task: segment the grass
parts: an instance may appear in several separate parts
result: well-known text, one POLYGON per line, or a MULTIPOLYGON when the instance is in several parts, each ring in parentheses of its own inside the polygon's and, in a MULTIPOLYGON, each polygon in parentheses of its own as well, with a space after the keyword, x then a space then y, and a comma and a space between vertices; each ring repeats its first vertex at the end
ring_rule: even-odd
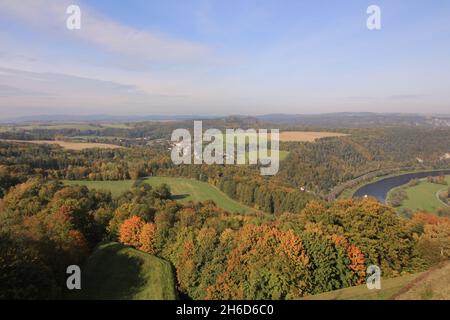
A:
MULTIPOLYGON (((437 194, 444 190, 447 190, 449 186, 446 186, 441 184, 431 183, 425 180, 421 180, 418 185, 410 187, 406 186, 402 186, 392 189, 388 194, 388 204, 389 202, 390 194, 399 188, 405 187, 405 190, 408 198, 403 201, 401 206, 395 208, 400 212, 404 211, 405 209, 410 210, 413 212, 420 211, 424 211, 432 213, 436 213, 438 209, 446 207, 444 203, 437 198, 437 194)), ((450 176, 446 176, 446 181, 450 186, 450 176)))
POLYGON ((337 290, 324 293, 307 297, 303 300, 385 300, 389 299, 422 274, 423 273, 416 273, 390 279, 381 279, 381 290, 374 289, 370 291, 367 287, 366 284, 358 286, 337 290))
POLYGON ((286 159, 289 153, 289 151, 281 150, 279 152, 279 160, 282 161, 286 159))
POLYGON ((89 258, 82 269, 82 274, 81 289, 74 298, 81 299, 115 299, 126 300, 130 299, 135 300, 173 300, 177 298, 174 277, 170 263, 157 257, 114 242, 100 244, 89 258))
MULTIPOLYGON (((252 210, 248 207, 230 198, 218 189, 208 183, 186 178, 170 177, 149 177, 142 180, 153 186, 157 186, 164 183, 169 185, 174 199, 183 203, 190 201, 199 202, 210 200, 214 201, 219 207, 229 212, 235 212, 244 213, 252 210)), ((64 180, 64 183, 68 185, 85 185, 89 188, 96 189, 102 189, 110 191, 113 196, 117 196, 131 188, 134 182, 133 180, 115 181, 74 181, 64 180)))
POLYGON ((437 266, 428 272, 418 281, 413 282, 402 292, 395 297, 395 299, 404 300, 450 300, 450 263, 447 262, 437 266))
POLYGON ((64 185, 81 185, 86 186, 90 189, 105 190, 110 192, 114 196, 118 196, 131 188, 134 182, 133 180, 113 181, 99 181, 77 180, 63 180, 64 185))
MULTIPOLYGON (((279 161, 282 161, 286 159, 289 153, 289 151, 281 150, 279 150, 279 161)), ((246 160, 248 164, 250 154, 252 155, 256 154, 257 155, 257 159, 259 159, 258 156, 258 151, 250 152, 246 151, 246 160)))

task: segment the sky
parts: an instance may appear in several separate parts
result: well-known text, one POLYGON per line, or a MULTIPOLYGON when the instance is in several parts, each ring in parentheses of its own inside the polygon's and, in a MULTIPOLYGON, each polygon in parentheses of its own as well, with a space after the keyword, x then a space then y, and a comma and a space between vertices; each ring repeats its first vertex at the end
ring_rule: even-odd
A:
POLYGON ((170 115, 179 114, 228 115, 232 114, 255 115, 274 113, 310 114, 336 112, 450 113, 450 2, 446 0, 421 1, 415 0, 364 1, 339 0, 273 0, 200 0, 196 1, 164 0, 90 0, 0 0, 0 118, 48 114, 170 115), (381 10, 381 30, 369 30, 366 25, 368 5, 378 5, 381 10), (81 11, 81 29, 69 30, 66 25, 68 5, 78 5, 81 11))

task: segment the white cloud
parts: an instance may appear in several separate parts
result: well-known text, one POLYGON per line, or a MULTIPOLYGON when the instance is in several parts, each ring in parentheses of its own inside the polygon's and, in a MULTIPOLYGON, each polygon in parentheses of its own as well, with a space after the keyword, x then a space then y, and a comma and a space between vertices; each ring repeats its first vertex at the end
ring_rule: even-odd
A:
POLYGON ((46 0, 24 0, 18 1, 0 0, 0 15, 6 18, 18 20, 36 29, 64 37, 69 41, 76 39, 92 44, 102 49, 119 54, 137 58, 149 62, 190 63, 199 63, 212 58, 212 51, 209 47, 199 44, 144 30, 140 30, 116 22, 95 12, 85 4, 79 4, 81 9, 81 30, 67 30, 66 25, 66 8, 75 1, 63 0, 56 1, 46 0))
POLYGON ((83 113, 96 112, 116 113, 141 112, 145 109, 150 114, 153 105, 164 106, 176 105, 181 97, 188 100, 189 96, 168 93, 143 91, 137 86, 115 82, 55 73, 38 73, 0 67, 0 109, 2 114, 11 113, 16 108, 31 110, 35 109, 34 114, 42 108, 52 108, 60 113, 74 111, 83 113))

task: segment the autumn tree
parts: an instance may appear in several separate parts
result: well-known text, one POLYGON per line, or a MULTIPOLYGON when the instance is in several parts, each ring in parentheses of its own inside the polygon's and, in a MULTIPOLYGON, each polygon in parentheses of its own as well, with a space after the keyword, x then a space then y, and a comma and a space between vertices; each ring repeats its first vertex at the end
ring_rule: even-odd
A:
POLYGON ((413 230, 416 231, 418 235, 417 248, 419 255, 424 261, 427 266, 430 266, 444 260, 448 259, 450 256, 450 219, 444 217, 440 217, 433 214, 421 213, 416 213, 411 220, 411 225, 413 226, 413 230))
POLYGON ((380 267, 385 275, 396 275, 403 271, 407 271, 412 269, 415 242, 406 222, 400 218, 393 209, 380 203, 374 199, 370 199, 356 200, 352 199, 346 200, 338 200, 326 205, 322 205, 322 209, 315 204, 312 210, 307 206, 301 214, 303 220, 308 221, 321 222, 329 227, 339 227, 342 231, 349 242, 357 246, 363 253, 367 264, 374 264, 380 267))
POLYGON ((155 245, 156 227, 154 223, 148 223, 144 224, 140 232, 139 239, 139 249, 150 254, 154 254, 156 250, 155 249, 155 245))
POLYGON ((308 271, 309 259, 304 250, 302 240, 290 230, 285 233, 274 227, 247 224, 235 235, 236 247, 230 252, 225 272, 218 277, 215 284, 207 288, 207 299, 290 299, 303 296, 311 287, 310 279, 308 271))
POLYGON ((132 246, 136 248, 140 248, 140 237, 141 231, 145 223, 141 218, 136 216, 132 216, 132 217, 127 219, 121 224, 119 232, 119 239, 121 243, 132 246))

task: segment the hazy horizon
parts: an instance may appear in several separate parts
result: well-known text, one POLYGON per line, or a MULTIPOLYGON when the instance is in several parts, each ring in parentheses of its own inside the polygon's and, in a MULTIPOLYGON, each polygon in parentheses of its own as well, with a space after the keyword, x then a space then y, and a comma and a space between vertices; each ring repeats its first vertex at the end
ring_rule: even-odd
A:
POLYGON ((338 112, 310 113, 279 113, 249 114, 210 114, 200 113, 186 114, 170 113, 166 114, 162 113, 146 114, 113 114, 97 113, 75 114, 68 113, 64 114, 60 113, 50 114, 29 114, 21 116, 13 116, 11 117, 0 115, 0 119, 3 123, 26 122, 34 121, 35 122, 75 122, 98 121, 126 121, 135 122, 151 120, 176 120, 209 119, 216 119, 233 117, 246 118, 268 118, 287 117, 292 116, 310 118, 324 116, 335 116, 339 115, 346 116, 362 116, 366 115, 377 116, 395 116, 406 117, 411 116, 443 118, 450 118, 450 113, 416 113, 382 112, 363 112, 342 111, 338 112))
POLYGON ((321 1, 185 1, 124 1, 44 0, 12 1, 0 0, 0 119, 45 115, 106 115, 119 116, 186 115, 193 114, 209 116, 282 114, 317 114, 343 112, 363 112, 419 114, 448 114, 450 109, 450 94, 447 87, 450 82, 450 2, 437 0, 431 5, 425 1, 349 1, 344 4, 321 1), (381 8, 382 30, 367 30, 367 6, 375 4, 381 8), (66 29, 67 6, 77 4, 81 10, 81 30, 66 29))

